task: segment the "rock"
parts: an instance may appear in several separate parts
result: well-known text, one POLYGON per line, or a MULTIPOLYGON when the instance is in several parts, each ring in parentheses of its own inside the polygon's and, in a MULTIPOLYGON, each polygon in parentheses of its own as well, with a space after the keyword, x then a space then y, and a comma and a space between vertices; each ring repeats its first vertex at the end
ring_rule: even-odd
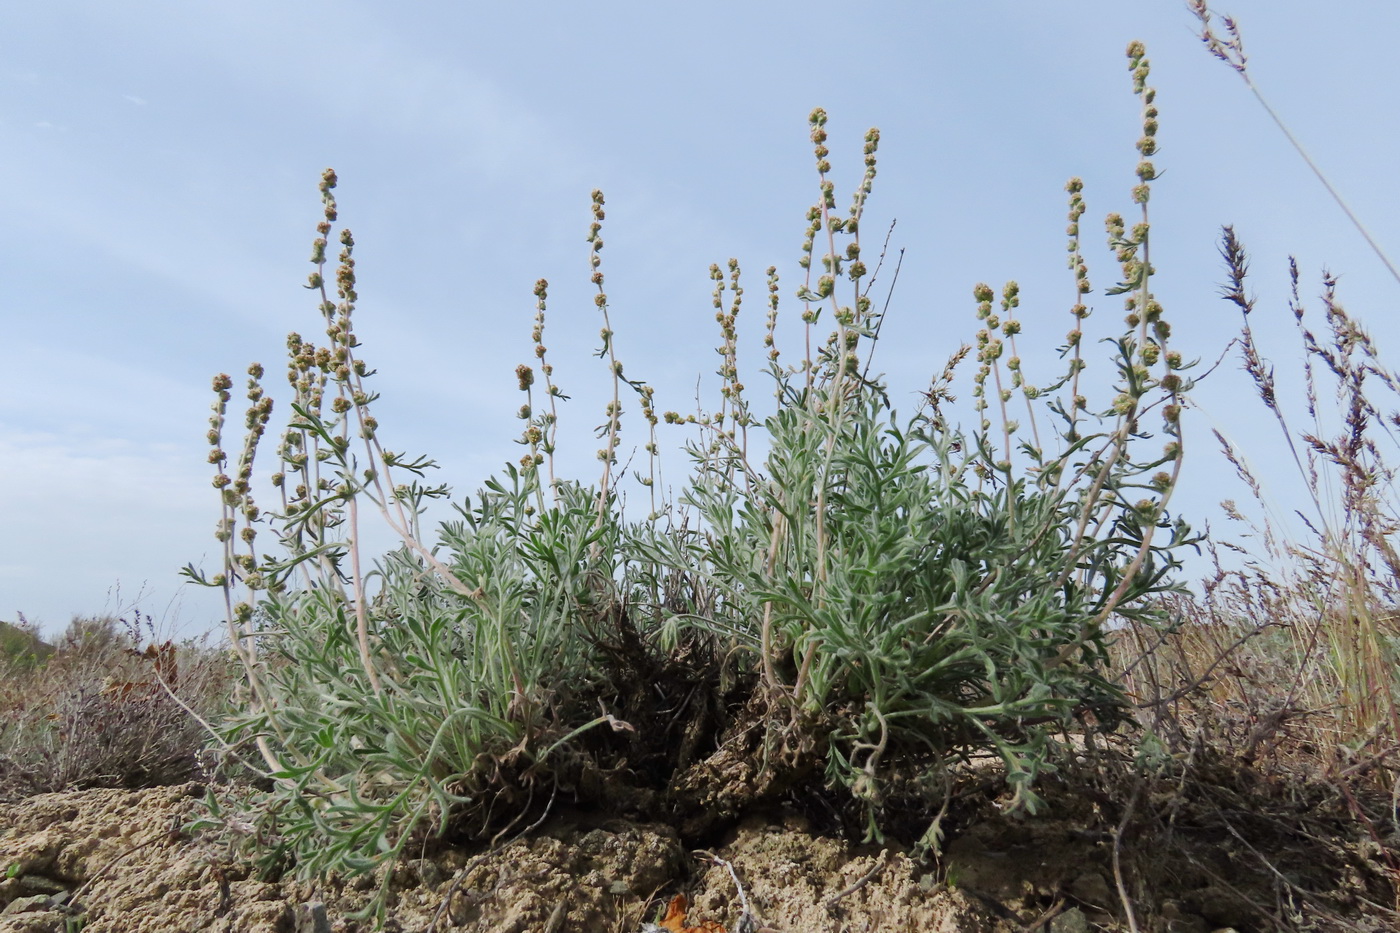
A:
POLYGON ((1252 925, 1252 918, 1248 903, 1244 901, 1235 893, 1222 886, 1210 885, 1192 893, 1187 900, 1197 913, 1212 925, 1212 929, 1233 928, 1246 928, 1252 925))
POLYGON ((16 879, 20 890, 31 894, 56 895, 67 890, 68 886, 61 882, 42 875, 23 875, 16 879))
POLYGON ((68 918, 61 912, 53 910, 45 910, 24 913, 8 916, 0 916, 0 933, 66 933, 66 922, 68 918))
POLYGON ((1079 875, 1069 884, 1068 891, 1073 897, 1082 903, 1097 910, 1106 911, 1110 909, 1116 904, 1118 899, 1102 872, 1096 871, 1089 871, 1079 875))
POLYGON ((0 910, 0 916, 7 916, 35 911, 42 911, 47 910, 52 906, 49 897, 43 894, 16 898, 0 910))
POLYGON ((332 933, 332 928, 325 903, 318 901, 304 904, 297 910, 295 933, 332 933))
POLYGON ((1082 911, 1077 908, 1071 907, 1054 917, 1050 922, 1049 927, 1050 933, 1088 933, 1089 927, 1088 919, 1082 911))

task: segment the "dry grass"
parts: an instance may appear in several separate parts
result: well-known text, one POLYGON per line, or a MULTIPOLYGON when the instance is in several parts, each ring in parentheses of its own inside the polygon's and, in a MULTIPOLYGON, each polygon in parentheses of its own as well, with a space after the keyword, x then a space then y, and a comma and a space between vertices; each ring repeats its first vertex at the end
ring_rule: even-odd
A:
POLYGON ((35 793, 95 787, 138 788, 185 782, 201 774, 201 756, 209 736, 193 713, 206 720, 215 715, 231 689, 231 671, 224 653, 199 643, 157 642, 148 618, 127 622, 110 617, 75 619, 57 646, 0 657, 0 800, 13 800, 35 793))
MULTIPOLYGON (((1400 566, 1392 541, 1398 524, 1393 469, 1400 381, 1382 362, 1370 338, 1338 301, 1336 278, 1324 272, 1321 283, 1322 326, 1315 326, 1300 297, 1297 265, 1290 263, 1292 290, 1289 309, 1306 355, 1300 380, 1280 381, 1256 342, 1250 320, 1257 310, 1245 287, 1249 263, 1243 245, 1227 226, 1221 248, 1228 274, 1222 295, 1243 313, 1240 356, 1308 491, 1298 511, 1306 536, 1289 536, 1269 514, 1267 492, 1240 450, 1218 435, 1223 451, 1254 500, 1252 507, 1221 503, 1239 539, 1214 534, 1208 542, 1216 570, 1197 596, 1176 596, 1169 604, 1176 625, 1164 631, 1129 626, 1115 647, 1125 685, 1140 707, 1144 749, 1155 743, 1164 753, 1139 779, 1170 805, 1188 795, 1202 820, 1239 840, 1241 821, 1265 823, 1322 859, 1321 839, 1331 838, 1329 852, 1347 852, 1344 875, 1360 866, 1377 884, 1355 902, 1393 922, 1400 919, 1400 846, 1400 566), (1221 774, 1242 777, 1270 794, 1235 794, 1221 774), (1289 385, 1301 387, 1301 407, 1287 399, 1289 385), (1307 417, 1300 425, 1292 413, 1300 407, 1307 417)), ((1280 927, 1356 929, 1274 857, 1247 846, 1252 865, 1278 881, 1279 901, 1254 907, 1280 927)), ((1170 845, 1175 810, 1162 845, 1170 845)))
MULTIPOLYGON (((1160 729, 1181 739, 1185 722, 1211 729, 1211 743, 1250 762, 1266 758, 1331 780, 1364 782, 1381 791, 1400 795, 1400 562, 1391 541, 1397 525, 1392 458, 1400 415, 1373 399, 1384 397, 1393 406, 1400 381, 1383 365, 1371 340, 1339 303, 1334 277, 1322 276, 1323 328, 1314 328, 1299 296, 1298 271, 1293 265, 1291 312, 1307 356, 1301 381, 1308 423, 1296 428, 1285 410, 1273 368, 1261 355, 1249 323, 1256 304, 1246 293, 1247 257, 1233 230, 1226 228, 1221 249, 1229 272, 1223 295, 1243 312, 1240 354, 1264 406, 1273 415, 1308 491, 1310 507, 1298 510, 1310 537, 1299 541, 1286 537, 1266 518, 1251 521, 1233 501, 1224 503, 1225 512, 1250 541, 1249 549, 1219 537, 1213 543, 1216 571, 1199 598, 1179 600, 1174 606, 1179 628, 1166 636, 1136 631, 1120 649, 1138 659, 1127 662, 1132 690, 1153 709, 1160 729)), ((1224 452, 1266 516, 1265 492, 1241 452, 1221 437, 1224 452)))

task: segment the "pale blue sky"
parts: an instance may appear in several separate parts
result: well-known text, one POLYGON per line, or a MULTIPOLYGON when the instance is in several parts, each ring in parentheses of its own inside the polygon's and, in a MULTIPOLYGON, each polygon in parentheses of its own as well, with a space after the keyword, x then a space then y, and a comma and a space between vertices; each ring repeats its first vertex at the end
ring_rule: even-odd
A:
MULTIPOLYGON (((893 217, 906 260, 877 359, 898 397, 909 400, 972 327, 972 285, 1020 280, 1026 357, 1052 369, 1072 290, 1064 264, 1065 179, 1082 175, 1089 210, 1083 222, 1092 280, 1103 287, 1116 272, 1099 233, 1105 212, 1128 209, 1139 117, 1122 50, 1135 37, 1148 43, 1162 124, 1153 210, 1157 290, 1187 355, 1215 358, 1238 328, 1237 315, 1216 297, 1218 226, 1233 222, 1253 255, 1266 348, 1289 376, 1297 353, 1285 305, 1286 255, 1297 255, 1311 296, 1322 265, 1342 274, 1343 300, 1385 347, 1400 347, 1395 284, 1233 74, 1199 48, 1186 7, 1175 0, 862 4, 804 3, 381 4, 362 2, 50 2, 0 9, 0 614, 61 628, 73 614, 125 608, 134 595, 167 629, 192 634, 218 620, 219 604, 175 575, 187 560, 213 570, 216 501, 204 459, 210 376, 264 362, 278 391, 285 332, 317 330, 306 278, 321 169, 339 170, 341 218, 358 237, 360 335, 376 378, 385 443, 438 458, 442 479, 466 494, 518 451, 513 366, 528 359, 534 280, 551 279, 550 348, 572 405, 562 414, 578 477, 593 478, 591 427, 601 419, 602 367, 588 355, 597 341, 584 244, 591 188, 607 192, 605 268, 620 352, 630 374, 654 382, 663 408, 693 409, 696 378, 714 385, 708 265, 738 256, 747 272, 747 359, 757 361, 763 268, 778 265, 791 317, 804 210, 816 193, 805 116, 826 107, 839 192, 855 184, 865 128, 881 127, 880 173, 866 218, 867 248, 893 217)), ((1325 13, 1300 0, 1232 0, 1219 8, 1241 19, 1256 80, 1384 244, 1400 252, 1400 205, 1394 181, 1397 10, 1388 4, 1346 4, 1325 13)), ((1213 452, 1212 425, 1238 439, 1286 510, 1298 490, 1234 359, 1198 394, 1181 505, 1199 521, 1222 496, 1246 497, 1213 452)), ((1095 295, 1096 325, 1109 334, 1121 316, 1119 299, 1095 295)))

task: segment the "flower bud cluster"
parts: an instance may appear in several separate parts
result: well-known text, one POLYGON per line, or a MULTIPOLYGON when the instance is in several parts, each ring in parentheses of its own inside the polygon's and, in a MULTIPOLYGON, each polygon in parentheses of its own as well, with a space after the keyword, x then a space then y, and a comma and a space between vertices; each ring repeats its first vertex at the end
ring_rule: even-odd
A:
POLYGON ((1084 181, 1078 177, 1070 179, 1065 188, 1070 193, 1067 232, 1068 239, 1069 267, 1074 273, 1077 295, 1089 294, 1093 290, 1088 278, 1088 271, 1080 246, 1080 220, 1086 210, 1082 194, 1084 181))
POLYGON ((1155 89, 1148 86, 1147 81, 1150 74, 1150 62, 1147 58, 1145 48, 1141 42, 1134 40, 1128 47, 1129 68, 1133 75, 1134 93, 1142 99, 1142 121, 1143 133, 1136 145, 1141 158, 1136 170, 1139 183, 1133 190, 1133 201, 1144 206, 1150 198, 1150 183, 1158 177, 1150 158, 1157 150, 1156 136, 1158 128, 1158 112, 1155 106, 1155 89))
MULTIPOLYGON (((974 407, 980 416, 987 409, 986 388, 987 379, 992 375, 991 362, 994 357, 991 347, 994 339, 995 321, 992 311, 992 305, 995 295, 994 289, 984 283, 978 283, 973 290, 973 296, 977 304, 977 318, 986 325, 978 330, 975 337, 978 366, 974 376, 973 396, 975 400, 974 407)), ((982 415, 981 424, 983 431, 990 426, 990 422, 982 415)))
MULTIPOLYGON (((816 107, 809 116, 810 134, 822 194, 818 202, 807 211, 808 222, 799 263, 807 272, 806 281, 796 290, 796 297, 805 304, 800 317, 809 328, 818 321, 823 303, 830 301, 838 330, 828 337, 824 350, 816 354, 818 360, 806 359, 801 371, 808 373, 809 383, 819 368, 826 377, 842 381, 846 375, 859 372, 858 344, 861 337, 874 335, 875 329, 870 318, 871 301, 861 291, 861 282, 871 274, 868 265, 863 261, 859 233, 863 210, 877 171, 877 155, 880 138, 879 129, 872 128, 865 134, 863 152, 865 169, 861 181, 854 192, 847 217, 835 217, 835 185, 828 177, 830 170, 826 111, 816 107), (837 282, 843 274, 856 286, 853 305, 841 306, 836 297, 837 282), (817 237, 826 237, 826 249, 821 258, 820 272, 814 284, 812 259, 817 237), (850 238, 839 248, 836 238, 842 235, 850 238)), ((765 340, 771 364, 778 355, 771 342, 765 340)))
POLYGON ((780 354, 775 341, 775 332, 778 315, 779 299, 779 276, 775 266, 771 266, 766 270, 767 278, 768 300, 769 309, 766 316, 765 331, 763 343, 767 350, 768 358, 771 364, 776 364, 780 354))
MULTIPOLYGON (((868 130, 865 138, 863 150, 865 171, 862 181, 853 199, 851 218, 857 221, 863 212, 864 204, 873 187, 873 181, 877 172, 876 165, 877 161, 876 156, 880 139, 880 130, 873 127, 868 130)), ((851 227, 848 231, 854 233, 855 229, 851 227)))
POLYGON ((744 386, 740 380, 737 362, 737 338, 736 321, 742 305, 743 288, 740 282, 740 266, 737 259, 731 258, 727 263, 728 274, 727 285, 725 275, 716 263, 710 266, 710 277, 715 284, 712 294, 712 305, 716 309, 715 320, 720 325, 721 345, 715 349, 722 359, 717 374, 722 378, 721 393, 725 406, 736 416, 741 424, 748 424, 747 409, 743 397, 744 386), (732 296, 729 306, 726 311, 723 296, 727 286, 732 296))

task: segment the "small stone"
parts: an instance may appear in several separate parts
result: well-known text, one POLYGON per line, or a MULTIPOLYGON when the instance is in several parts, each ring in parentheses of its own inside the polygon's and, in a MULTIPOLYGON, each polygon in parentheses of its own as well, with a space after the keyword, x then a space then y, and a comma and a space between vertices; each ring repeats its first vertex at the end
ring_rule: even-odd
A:
POLYGON ((1103 873, 1096 871, 1090 871, 1076 877, 1069 885, 1068 890, 1071 895, 1082 903, 1101 910, 1106 908, 1118 899, 1113 894, 1103 873))
POLYGON ((422 885, 430 889, 435 889, 447 879, 442 867, 429 859, 415 859, 408 862, 408 866, 416 875, 422 885))
POLYGON ((53 895, 64 891, 66 887, 63 883, 42 875, 23 875, 18 880, 18 887, 22 890, 36 894, 53 895))
POLYGON ((296 912, 296 933, 332 933, 332 928, 324 902, 314 901, 302 905, 296 912))
POLYGON ((1238 929, 1249 925, 1251 918, 1251 912, 1248 905, 1234 892, 1222 886, 1212 885, 1192 893, 1194 911, 1207 920, 1212 926, 1212 930, 1238 929))
POLYGON ((48 895, 42 894, 17 898, 13 900, 0 911, 0 916, 9 916, 22 913, 47 910, 50 906, 50 899, 48 895))
POLYGON ((1089 927, 1087 918, 1081 910, 1072 907, 1064 911, 1052 919, 1049 925, 1050 933, 1088 933, 1089 927))

